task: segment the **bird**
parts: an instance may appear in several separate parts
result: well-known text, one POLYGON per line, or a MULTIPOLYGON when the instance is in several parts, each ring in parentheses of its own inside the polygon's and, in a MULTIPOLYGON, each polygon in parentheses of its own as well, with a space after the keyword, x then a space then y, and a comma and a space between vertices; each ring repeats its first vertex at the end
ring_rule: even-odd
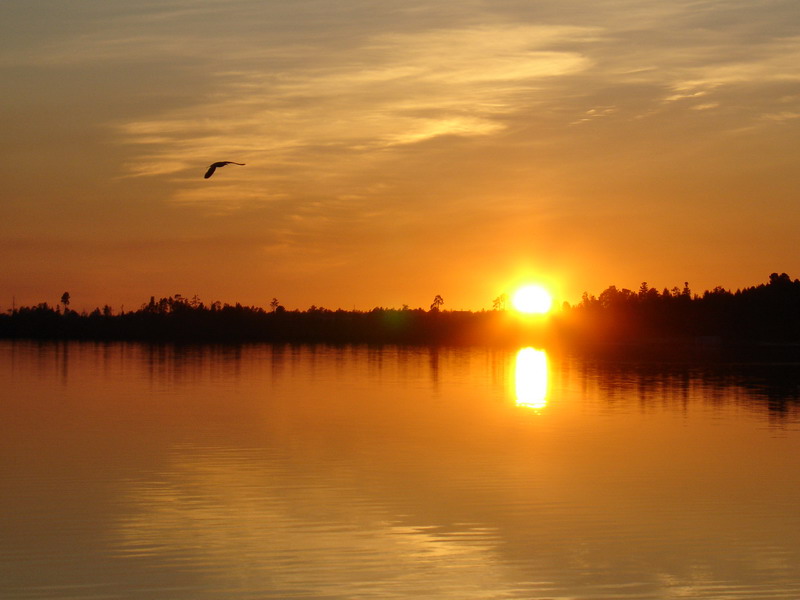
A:
POLYGON ((220 162, 215 162, 210 165, 203 177, 207 179, 211 177, 217 168, 227 166, 225 165, 233 164, 242 166, 246 165, 243 163, 239 163, 231 161, 218 161, 220 162))

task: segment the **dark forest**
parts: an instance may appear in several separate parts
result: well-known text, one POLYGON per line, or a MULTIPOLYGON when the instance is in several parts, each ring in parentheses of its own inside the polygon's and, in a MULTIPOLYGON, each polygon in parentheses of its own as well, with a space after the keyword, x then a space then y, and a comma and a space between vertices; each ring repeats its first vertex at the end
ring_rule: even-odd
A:
POLYGON ((377 307, 368 311, 332 310, 313 306, 304 311, 284 309, 275 298, 267 308, 203 302, 197 297, 190 299, 177 295, 147 302, 137 310, 114 312, 109 306, 82 313, 69 309, 70 295, 65 292, 58 304, 17 307, 0 315, 0 338, 103 340, 137 340, 171 342, 393 343, 406 344, 527 344, 581 348, 616 347, 694 347, 705 351, 724 350, 735 347, 788 348, 800 344, 800 281, 784 273, 771 273, 767 282, 734 291, 719 287, 696 294, 686 285, 660 291, 643 282, 637 291, 610 286, 598 296, 585 294, 575 306, 565 305, 546 317, 527 318, 506 310, 464 311, 442 310, 440 300, 427 309, 377 307))

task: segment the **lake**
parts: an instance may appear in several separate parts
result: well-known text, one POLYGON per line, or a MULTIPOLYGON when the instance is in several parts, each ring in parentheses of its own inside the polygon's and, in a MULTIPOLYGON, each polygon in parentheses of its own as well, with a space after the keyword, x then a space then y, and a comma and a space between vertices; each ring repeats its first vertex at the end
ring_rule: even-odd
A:
POLYGON ((694 365, 597 361, 533 349, 257 345, 179 347, 121 343, 47 343, 0 341, 0 595, 4 600, 75 599, 543 599, 800 598, 800 369, 795 365, 694 365))

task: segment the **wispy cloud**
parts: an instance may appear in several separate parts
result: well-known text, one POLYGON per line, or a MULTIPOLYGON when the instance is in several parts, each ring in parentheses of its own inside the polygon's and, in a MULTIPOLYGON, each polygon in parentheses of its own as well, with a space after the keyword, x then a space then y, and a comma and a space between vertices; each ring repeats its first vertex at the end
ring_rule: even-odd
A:
POLYGON ((448 29, 398 34, 381 34, 366 39, 359 45, 336 51, 336 59, 309 60, 307 47, 292 58, 293 47, 264 47, 259 57, 234 55, 215 63, 213 92, 192 105, 117 126, 123 142, 141 145, 139 159, 128 168, 131 175, 158 175, 182 172, 190 164, 174 157, 227 156, 319 172, 353 170, 343 160, 343 153, 356 153, 363 162, 366 154, 446 136, 487 136, 505 129, 504 117, 537 100, 533 99, 543 81, 586 71, 592 62, 576 50, 553 50, 548 47, 595 37, 597 31, 587 28, 499 25, 454 30, 448 29))

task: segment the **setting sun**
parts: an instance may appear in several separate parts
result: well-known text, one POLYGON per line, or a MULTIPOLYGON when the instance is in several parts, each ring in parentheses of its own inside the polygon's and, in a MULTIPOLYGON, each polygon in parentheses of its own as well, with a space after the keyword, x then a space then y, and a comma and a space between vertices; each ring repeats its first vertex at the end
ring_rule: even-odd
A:
POLYGON ((515 309, 521 312, 526 313, 544 314, 550 310, 553 302, 552 297, 548 291, 539 285, 526 285, 515 292, 512 298, 512 303, 515 309))

